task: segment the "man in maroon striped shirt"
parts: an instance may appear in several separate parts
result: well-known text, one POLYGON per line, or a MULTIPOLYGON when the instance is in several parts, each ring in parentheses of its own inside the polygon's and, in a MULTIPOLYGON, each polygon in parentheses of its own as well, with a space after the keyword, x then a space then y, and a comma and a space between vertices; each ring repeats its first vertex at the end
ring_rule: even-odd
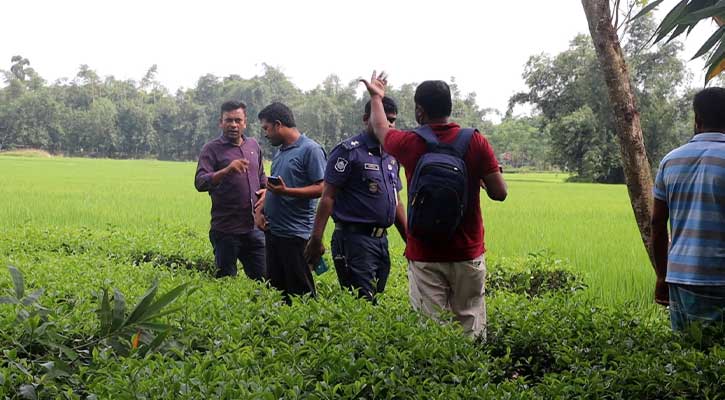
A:
POLYGON ((205 144, 199 157, 195 178, 195 188, 201 192, 208 192, 212 200, 211 215, 211 226, 209 235, 214 251, 218 277, 237 275, 237 260, 241 261, 246 275, 254 280, 262 280, 266 278, 264 233, 257 229, 254 222, 254 209, 266 186, 266 180, 260 146, 255 139, 244 135, 247 120, 245 103, 228 101, 221 105, 221 115, 219 123, 222 134, 217 138, 205 144))

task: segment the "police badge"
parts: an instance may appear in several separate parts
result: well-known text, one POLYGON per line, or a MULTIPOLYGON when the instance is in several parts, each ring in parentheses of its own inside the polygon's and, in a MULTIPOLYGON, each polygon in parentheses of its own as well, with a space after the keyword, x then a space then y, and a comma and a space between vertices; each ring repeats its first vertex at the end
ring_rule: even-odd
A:
POLYGON ((341 173, 344 172, 348 164, 348 162, 346 159, 339 157, 336 162, 334 167, 336 171, 341 173))

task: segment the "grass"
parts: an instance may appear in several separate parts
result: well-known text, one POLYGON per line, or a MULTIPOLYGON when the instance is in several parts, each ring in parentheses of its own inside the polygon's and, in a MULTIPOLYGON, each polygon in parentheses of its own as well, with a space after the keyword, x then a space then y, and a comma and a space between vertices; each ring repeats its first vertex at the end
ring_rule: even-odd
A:
POLYGON ((713 344, 697 337, 672 333, 665 310, 650 305, 651 272, 637 234, 624 187, 564 183, 562 174, 509 174, 510 196, 504 204, 483 200, 489 249, 488 342, 473 341, 463 336, 457 324, 439 324, 409 307, 403 245, 395 233, 391 237, 393 267, 386 291, 376 307, 341 290, 333 272, 315 278, 319 299, 298 299, 288 308, 277 291, 248 279, 214 279, 208 272, 213 259, 208 241, 209 197, 192 189, 194 163, 48 158, 0 157, 0 343, 0 398, 137 399, 253 398, 398 398, 402 399, 497 398, 696 398, 723 399, 725 343, 713 344), (128 329, 109 339, 103 336, 101 288, 113 289, 114 319, 120 302, 130 310, 156 279, 162 294, 183 283, 195 287, 170 306, 170 312, 154 320, 173 327, 166 338, 151 327, 128 329), (26 296, 21 303, 9 301, 19 287, 4 266, 13 264, 23 272, 26 296), (548 249, 571 262, 560 262, 539 249, 548 249), (148 354, 142 349, 151 342, 159 345, 148 354), (584 292, 580 272, 589 286, 584 292))
MULTIPOLYGON (((506 174, 510 195, 503 204, 482 199, 488 257, 513 257, 548 249, 558 257, 566 259, 584 274, 589 285, 588 295, 610 304, 633 303, 638 306, 650 307, 654 276, 639 236, 624 185, 565 183, 565 174, 506 174)), ((195 163, 136 160, 110 160, 63 158, 0 157, 0 230, 10 234, 20 227, 60 227, 115 228, 130 231, 182 226, 204 238, 208 229, 210 202, 208 195, 196 192, 193 186, 195 163)), ((391 252, 396 263, 403 264, 403 244, 397 234, 391 234, 391 252)))

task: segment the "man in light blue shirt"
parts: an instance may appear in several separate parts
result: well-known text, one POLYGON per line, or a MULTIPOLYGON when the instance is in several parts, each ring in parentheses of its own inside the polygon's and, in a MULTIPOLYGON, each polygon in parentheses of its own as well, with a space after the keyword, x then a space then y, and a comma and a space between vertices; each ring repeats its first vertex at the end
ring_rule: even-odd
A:
POLYGON ((670 318, 674 330, 682 330, 696 321, 722 329, 725 306, 725 88, 711 87, 696 93, 693 102, 695 117, 695 135, 688 143, 672 151, 663 158, 655 180, 652 225, 652 249, 654 254, 657 279, 655 298, 658 303, 670 306, 670 318), (667 220, 671 228, 671 245, 668 246, 667 220))
POLYGON ((272 286, 282 291, 285 301, 291 303, 290 295, 300 295, 309 294, 315 297, 315 288, 312 274, 303 254, 312 229, 317 201, 322 192, 326 159, 324 151, 319 144, 298 131, 292 111, 282 103, 272 103, 263 109, 258 116, 266 137, 273 146, 280 146, 272 160, 271 173, 267 180, 267 190, 264 201, 264 206, 257 211, 258 225, 266 231, 267 272, 272 286))

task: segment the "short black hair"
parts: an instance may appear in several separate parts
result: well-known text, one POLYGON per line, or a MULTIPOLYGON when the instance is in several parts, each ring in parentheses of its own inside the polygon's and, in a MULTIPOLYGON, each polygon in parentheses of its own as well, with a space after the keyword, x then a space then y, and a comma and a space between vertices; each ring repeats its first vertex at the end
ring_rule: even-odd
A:
MULTIPOLYGON (((386 114, 398 114, 398 109, 397 105, 394 100, 390 97, 384 96, 382 100, 384 110, 386 114)), ((371 111, 371 102, 369 99, 365 105, 364 111, 364 115, 370 115, 371 111)))
POLYGON ((246 113, 247 107, 245 103, 241 101, 237 101, 231 100, 229 101, 225 101, 221 106, 220 118, 222 117, 224 112, 227 112, 239 109, 240 108, 244 110, 244 111, 246 117, 246 113))
POLYGON ((450 117, 452 109, 452 102, 450 88, 446 82, 439 80, 423 81, 416 89, 414 97, 415 104, 420 106, 427 114, 430 118, 435 118, 450 117))
POLYGON ((695 95, 693 99, 693 107, 696 118, 700 121, 702 128, 723 130, 725 127, 725 88, 719 87, 711 87, 702 90, 695 95))
POLYGON ((258 119, 263 119, 269 122, 273 122, 278 121, 283 125, 287 127, 296 127, 294 116, 290 108, 282 103, 278 102, 274 102, 267 106, 259 112, 258 119))

